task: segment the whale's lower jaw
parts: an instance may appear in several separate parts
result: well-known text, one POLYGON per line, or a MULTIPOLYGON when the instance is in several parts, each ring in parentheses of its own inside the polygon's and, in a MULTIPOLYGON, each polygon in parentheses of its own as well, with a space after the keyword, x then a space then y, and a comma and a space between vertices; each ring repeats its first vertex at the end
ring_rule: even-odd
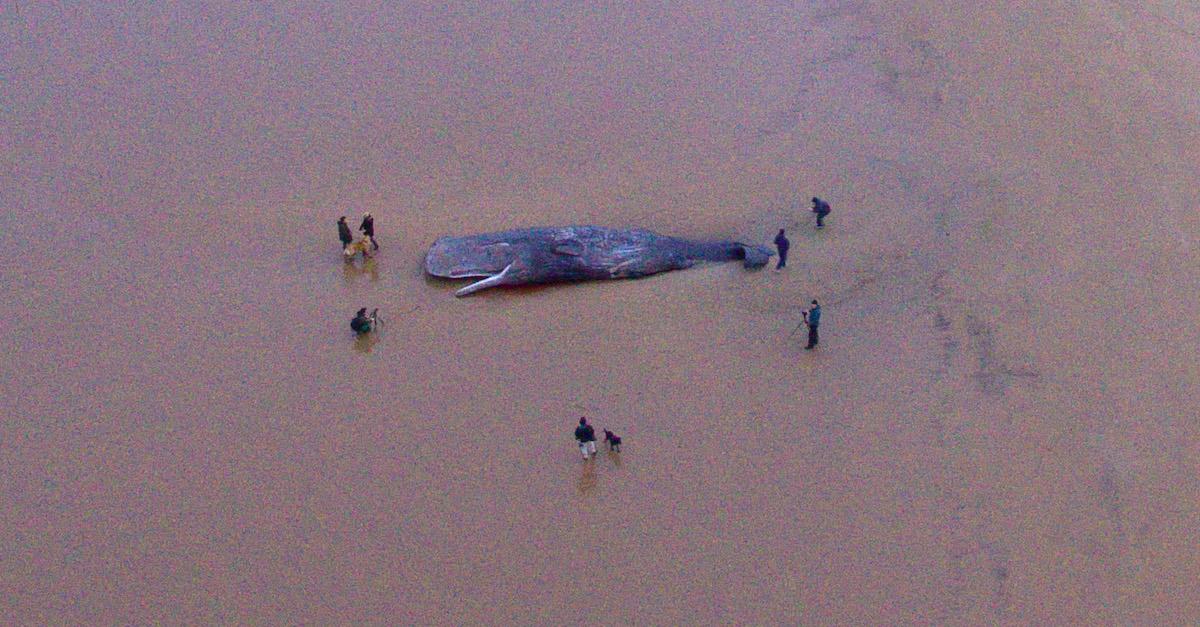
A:
POLYGON ((458 297, 463 297, 488 288, 505 284, 505 280, 511 269, 513 264, 509 263, 501 272, 471 284, 456 291, 455 294, 458 297))
POLYGON ((437 274, 434 276, 440 276, 444 278, 455 279, 476 278, 494 276, 490 273, 475 271, 465 271, 463 272, 452 272, 441 274, 437 274))

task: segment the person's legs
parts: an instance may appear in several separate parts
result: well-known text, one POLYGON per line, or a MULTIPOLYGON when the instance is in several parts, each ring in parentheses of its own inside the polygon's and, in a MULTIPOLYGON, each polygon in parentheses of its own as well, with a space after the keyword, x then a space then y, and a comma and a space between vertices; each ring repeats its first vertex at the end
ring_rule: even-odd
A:
POLYGON ((373 235, 370 236, 370 237, 373 249, 378 251, 379 247, 377 241, 373 235))
POLYGON ((588 442, 588 446, 589 452, 593 455, 597 454, 596 453, 596 443, 594 440, 588 442))
POLYGON ((818 327, 810 325, 809 327, 808 342, 806 349, 811 349, 817 346, 818 338, 818 327))
POLYGON ((579 446, 583 459, 588 459, 587 442, 579 442, 579 446))
POLYGON ((817 225, 816 223, 817 228, 823 228, 823 220, 826 214, 819 212, 817 214, 817 225))
POLYGON ((784 268, 786 265, 787 251, 780 251, 779 256, 779 260, 776 269, 778 270, 784 268))

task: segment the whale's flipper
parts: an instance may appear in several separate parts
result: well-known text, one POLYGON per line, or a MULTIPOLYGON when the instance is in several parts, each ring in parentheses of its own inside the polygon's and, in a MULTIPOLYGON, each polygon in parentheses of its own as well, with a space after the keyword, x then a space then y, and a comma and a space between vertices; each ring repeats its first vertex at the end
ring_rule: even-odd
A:
POLYGON ((762 247, 742 244, 742 248, 744 252, 744 267, 749 268, 759 268, 765 266, 773 255, 771 251, 762 247))
POLYGON ((471 284, 456 291, 455 295, 459 297, 465 296, 487 288, 503 284, 506 277, 514 263, 509 263, 501 272, 484 279, 471 284))

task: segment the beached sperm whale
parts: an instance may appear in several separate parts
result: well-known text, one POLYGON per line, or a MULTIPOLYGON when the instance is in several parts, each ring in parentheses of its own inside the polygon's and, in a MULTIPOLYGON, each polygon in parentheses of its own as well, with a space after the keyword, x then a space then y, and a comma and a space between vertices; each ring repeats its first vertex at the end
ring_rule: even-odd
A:
POLYGON ((438 238, 425 257, 425 269, 429 275, 446 278, 483 278, 455 292, 457 296, 464 296, 490 287, 604 279, 634 278, 689 267, 699 262, 741 260, 748 269, 764 266, 773 253, 766 248, 729 241, 697 241, 665 236, 641 229, 623 229, 592 226, 569 226, 519 229, 479 235, 438 238))

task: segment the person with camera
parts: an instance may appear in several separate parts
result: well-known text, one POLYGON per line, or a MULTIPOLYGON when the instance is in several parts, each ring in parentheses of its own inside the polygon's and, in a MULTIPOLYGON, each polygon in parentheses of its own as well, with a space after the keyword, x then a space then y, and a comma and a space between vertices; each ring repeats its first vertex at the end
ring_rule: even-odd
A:
POLYGON ((366 308, 360 308, 350 324, 353 331, 360 336, 370 332, 378 325, 378 308, 374 309, 368 316, 366 308))
POLYGON ((818 329, 821 317, 821 308, 816 299, 811 300, 812 307, 804 313, 804 321, 808 328, 808 343, 804 350, 812 350, 818 345, 818 329))

